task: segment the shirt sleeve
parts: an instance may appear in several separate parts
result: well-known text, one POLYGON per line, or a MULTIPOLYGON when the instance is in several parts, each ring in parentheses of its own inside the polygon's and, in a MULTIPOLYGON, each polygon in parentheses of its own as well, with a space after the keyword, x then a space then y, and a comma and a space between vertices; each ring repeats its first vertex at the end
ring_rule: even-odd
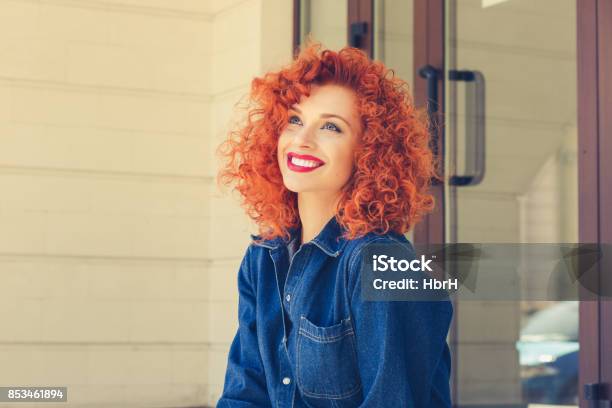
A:
POLYGON ((259 351, 256 326, 256 297, 249 269, 249 260, 250 246, 242 261, 238 275, 238 283, 239 297, 238 314, 239 326, 230 348, 227 364, 223 392, 216 406, 220 408, 239 408, 271 407, 270 399, 267 391, 264 368, 259 351))
MULTIPOLYGON (((451 367, 450 351, 446 340, 453 312, 452 304, 448 299, 429 301, 363 301, 361 294, 361 254, 358 253, 350 269, 354 279, 354 286, 349 286, 354 328, 355 332, 359 371, 363 389, 363 402, 361 407, 409 407, 450 408, 451 404, 449 379, 451 367)), ((407 249, 407 259, 415 259, 414 251, 407 249)))

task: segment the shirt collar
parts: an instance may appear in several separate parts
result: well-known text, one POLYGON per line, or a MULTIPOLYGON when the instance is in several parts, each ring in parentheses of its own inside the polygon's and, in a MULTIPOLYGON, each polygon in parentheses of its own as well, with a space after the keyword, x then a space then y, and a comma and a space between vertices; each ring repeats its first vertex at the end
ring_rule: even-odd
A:
MULTIPOLYGON (((317 236, 309 242, 317 246, 325 253, 329 256, 336 257, 340 254, 347 242, 347 240, 342 236, 345 230, 342 226, 341 228, 334 215, 326 224, 317 236)), ((279 246, 286 245, 300 232, 300 227, 289 228, 289 238, 278 237, 267 240, 260 240, 260 236, 256 235, 251 235, 255 245, 261 246, 270 249, 277 249, 279 246)))

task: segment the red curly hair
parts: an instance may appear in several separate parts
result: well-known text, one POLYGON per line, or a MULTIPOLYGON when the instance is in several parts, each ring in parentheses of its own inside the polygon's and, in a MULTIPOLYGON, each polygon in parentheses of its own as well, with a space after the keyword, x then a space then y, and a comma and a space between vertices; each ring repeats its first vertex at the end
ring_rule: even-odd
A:
POLYGON ((233 186, 242 196, 242 206, 258 225, 261 239, 271 239, 279 236, 288 237, 288 228, 299 226, 300 220, 297 205, 297 194, 287 189, 284 185, 277 159, 277 141, 288 122, 288 108, 299 102, 302 95, 309 97, 311 86, 332 83, 349 87, 356 93, 363 131, 354 158, 354 174, 342 190, 335 216, 341 226, 346 229, 345 237, 351 239, 370 233, 383 234, 392 231, 403 234, 434 208, 434 197, 427 192, 432 178, 440 179, 435 170, 436 164, 429 146, 428 122, 423 111, 416 111, 407 83, 399 78, 381 62, 371 60, 358 48, 346 47, 337 52, 322 48, 321 43, 309 40, 292 62, 277 72, 271 72, 252 80, 246 123, 229 133, 229 138, 217 149, 225 161, 218 175, 219 184, 233 186))

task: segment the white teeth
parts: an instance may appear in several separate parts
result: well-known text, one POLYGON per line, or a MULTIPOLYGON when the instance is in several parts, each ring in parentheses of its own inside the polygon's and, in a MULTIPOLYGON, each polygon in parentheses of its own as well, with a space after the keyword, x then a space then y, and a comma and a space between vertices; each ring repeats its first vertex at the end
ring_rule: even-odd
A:
POLYGON ((298 166, 311 168, 319 166, 319 163, 314 161, 309 160, 305 160, 294 157, 291 158, 291 163, 298 166))

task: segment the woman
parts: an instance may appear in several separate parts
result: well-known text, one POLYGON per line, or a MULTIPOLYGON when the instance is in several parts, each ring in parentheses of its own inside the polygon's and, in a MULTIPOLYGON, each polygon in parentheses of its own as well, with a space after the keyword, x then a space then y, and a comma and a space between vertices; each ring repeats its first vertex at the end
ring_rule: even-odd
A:
POLYGON ((427 123, 416 114, 407 85, 379 62, 370 61, 362 51, 348 47, 336 52, 321 49, 320 43, 309 43, 290 65, 252 81, 251 108, 245 126, 232 133, 221 149, 227 158, 219 179, 240 191, 247 214, 259 225, 259 233, 248 248, 239 269, 239 327, 229 353, 225 383, 218 407, 450 407, 449 383, 450 355, 446 339, 453 310, 449 301, 411 302, 365 302, 361 295, 360 271, 364 246, 374 243, 401 243, 415 257, 411 244, 403 235, 435 204, 427 190, 432 177, 437 177, 428 143, 427 123))

